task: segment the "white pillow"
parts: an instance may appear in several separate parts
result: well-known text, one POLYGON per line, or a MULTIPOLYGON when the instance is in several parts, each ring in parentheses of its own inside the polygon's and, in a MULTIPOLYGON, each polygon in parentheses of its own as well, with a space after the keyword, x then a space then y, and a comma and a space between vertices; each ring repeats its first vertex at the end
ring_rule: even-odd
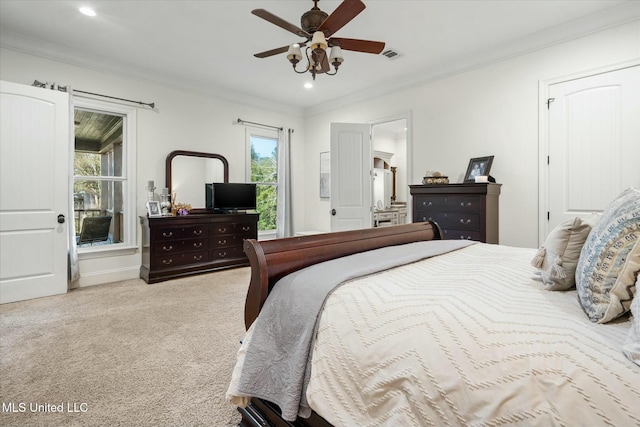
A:
POLYGON ((551 231, 531 263, 535 267, 540 269, 541 277, 546 289, 554 291, 570 289, 575 286, 575 273, 582 248, 593 226, 598 222, 600 215, 594 214, 586 218, 577 217, 567 220, 560 224, 551 231))

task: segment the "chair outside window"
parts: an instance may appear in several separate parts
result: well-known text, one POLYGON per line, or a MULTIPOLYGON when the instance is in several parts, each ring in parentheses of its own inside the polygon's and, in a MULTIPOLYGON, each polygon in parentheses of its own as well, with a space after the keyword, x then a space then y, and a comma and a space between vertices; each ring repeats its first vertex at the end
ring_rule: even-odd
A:
POLYGON ((110 237, 109 233, 110 229, 112 216, 99 216, 91 217, 87 216, 82 219, 81 227, 77 242, 78 245, 89 244, 93 245, 94 243, 101 242, 105 242, 109 241, 110 237))

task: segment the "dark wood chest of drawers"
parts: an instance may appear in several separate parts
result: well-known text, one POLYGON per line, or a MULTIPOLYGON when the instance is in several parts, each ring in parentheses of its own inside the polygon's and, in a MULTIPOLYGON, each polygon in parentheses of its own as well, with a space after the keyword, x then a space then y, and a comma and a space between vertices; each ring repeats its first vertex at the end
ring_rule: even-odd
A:
POLYGON ((467 183, 463 184, 454 184, 414 185, 410 186, 410 192, 412 196, 412 222, 419 222, 432 220, 438 223, 442 230, 444 239, 466 239, 497 244, 499 240, 499 197, 501 184, 489 183, 467 183))
POLYGON ((166 217, 140 217, 142 228, 142 263, 139 276, 149 284, 165 280, 232 267, 245 266, 249 264, 242 247, 244 239, 252 238, 257 240, 259 214, 192 214, 184 216, 166 217))

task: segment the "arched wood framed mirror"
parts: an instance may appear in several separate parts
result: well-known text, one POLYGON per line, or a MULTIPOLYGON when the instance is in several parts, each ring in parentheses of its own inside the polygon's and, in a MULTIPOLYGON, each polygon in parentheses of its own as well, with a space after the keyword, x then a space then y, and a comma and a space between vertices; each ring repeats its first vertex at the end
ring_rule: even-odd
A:
POLYGON ((215 182, 228 182, 229 176, 229 165, 227 160, 223 155, 212 153, 179 150, 170 152, 166 159, 166 186, 169 190, 169 194, 177 196, 173 203, 190 203, 195 211, 205 211, 205 184, 215 182))

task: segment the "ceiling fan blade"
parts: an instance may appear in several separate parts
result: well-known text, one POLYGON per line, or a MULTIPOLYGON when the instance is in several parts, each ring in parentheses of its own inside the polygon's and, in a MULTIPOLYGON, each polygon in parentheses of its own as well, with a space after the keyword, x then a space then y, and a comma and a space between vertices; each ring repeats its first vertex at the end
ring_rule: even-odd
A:
POLYGON ((289 48, 288 44, 287 46, 282 47, 262 52, 254 54, 255 57, 260 58, 264 58, 268 57, 282 53, 287 52, 289 48))
POLYGON ((344 0, 327 18, 319 27, 317 31, 323 31, 326 37, 329 37, 345 25, 363 11, 366 7, 362 1, 358 0, 344 0))
POLYGON ((311 35, 302 29, 295 25, 286 21, 283 19, 263 9, 254 9, 251 13, 268 21, 284 29, 301 37, 311 37, 311 35))
POLYGON ((347 50, 362 52, 367 53, 378 54, 382 52, 385 46, 384 42, 373 41, 356 39, 346 38, 338 38, 332 37, 329 41, 330 46, 337 45, 341 48, 347 50))

